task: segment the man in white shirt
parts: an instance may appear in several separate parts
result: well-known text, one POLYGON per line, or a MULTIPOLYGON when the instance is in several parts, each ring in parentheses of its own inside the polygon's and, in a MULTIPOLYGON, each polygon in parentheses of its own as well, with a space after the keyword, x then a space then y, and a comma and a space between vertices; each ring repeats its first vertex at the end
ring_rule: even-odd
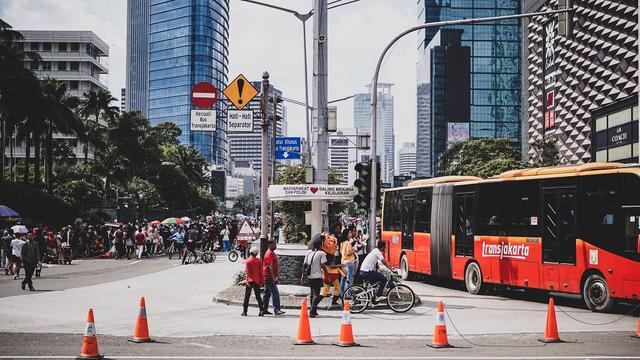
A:
POLYGON ((379 261, 386 267, 392 271, 392 267, 384 260, 383 252, 386 246, 386 242, 382 241, 377 241, 377 247, 368 254, 363 261, 360 270, 360 275, 363 279, 368 280, 370 284, 382 283, 385 286, 378 286, 375 302, 384 300, 383 293, 387 283, 387 278, 382 274, 377 271, 377 265, 379 261))
POLYGON ((15 275, 14 280, 19 278, 20 273, 21 261, 21 256, 22 248, 25 243, 23 239, 24 235, 22 234, 16 234, 14 239, 11 241, 12 255, 11 259, 13 266, 13 271, 15 275))

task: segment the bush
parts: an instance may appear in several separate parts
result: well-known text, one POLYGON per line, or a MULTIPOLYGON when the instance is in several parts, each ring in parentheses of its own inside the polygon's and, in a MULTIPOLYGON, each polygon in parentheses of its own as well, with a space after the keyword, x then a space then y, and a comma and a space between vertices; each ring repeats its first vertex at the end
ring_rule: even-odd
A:
POLYGON ((78 209, 59 197, 47 193, 35 186, 26 184, 14 183, 0 182, 0 202, 4 205, 8 206, 18 212, 25 222, 30 222, 34 224, 41 224, 56 227, 68 224, 79 215, 78 209))

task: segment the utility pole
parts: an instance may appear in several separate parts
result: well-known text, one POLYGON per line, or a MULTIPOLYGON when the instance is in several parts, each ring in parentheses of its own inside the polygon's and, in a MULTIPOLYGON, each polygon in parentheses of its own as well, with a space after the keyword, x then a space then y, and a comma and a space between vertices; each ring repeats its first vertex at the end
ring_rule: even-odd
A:
POLYGON ((263 259, 267 249, 267 236, 268 226, 267 222, 268 200, 268 177, 269 163, 268 159, 269 155, 268 144, 268 137, 269 121, 267 112, 268 108, 269 76, 268 72, 264 71, 262 78, 261 109, 262 115, 262 120, 261 124, 262 132, 261 157, 261 196, 260 203, 261 221, 260 244, 260 257, 263 259))
MULTIPOLYGON (((328 184, 328 134, 327 130, 328 114, 327 102, 328 98, 328 70, 327 63, 328 59, 327 32, 327 17, 328 7, 327 0, 314 0, 314 33, 313 37, 314 47, 313 74, 313 110, 312 117, 314 133, 313 147, 315 156, 313 165, 315 170, 314 183, 319 184, 328 184)), ((327 216, 328 210, 326 201, 317 200, 312 202, 312 215, 311 232, 312 236, 328 228, 327 216)))
MULTIPOLYGON (((272 99, 273 104, 272 119, 272 130, 271 153, 272 158, 271 177, 271 184, 275 184, 276 176, 277 165, 276 158, 276 150, 277 128, 277 122, 279 118, 277 114, 277 105, 280 100, 274 92, 272 99)), ((275 204, 271 203, 270 210, 271 221, 270 232, 270 239, 274 239, 273 235, 275 222, 274 219, 274 205, 275 204)))

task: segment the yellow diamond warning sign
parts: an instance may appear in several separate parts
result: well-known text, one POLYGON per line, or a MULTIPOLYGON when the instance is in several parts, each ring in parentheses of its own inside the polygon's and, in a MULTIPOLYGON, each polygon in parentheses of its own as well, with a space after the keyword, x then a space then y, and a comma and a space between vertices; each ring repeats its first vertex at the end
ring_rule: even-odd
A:
POLYGON ((241 74, 231 82, 223 91, 226 97, 239 109, 241 109, 245 106, 258 94, 258 90, 241 74))

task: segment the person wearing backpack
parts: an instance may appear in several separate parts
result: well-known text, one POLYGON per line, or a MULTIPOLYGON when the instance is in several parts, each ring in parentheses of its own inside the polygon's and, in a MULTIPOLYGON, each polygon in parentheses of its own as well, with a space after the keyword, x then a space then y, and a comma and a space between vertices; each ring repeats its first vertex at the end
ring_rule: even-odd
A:
POLYGON ((320 294, 320 290, 323 284, 323 271, 327 271, 327 258, 326 253, 322 251, 323 235, 318 234, 313 237, 311 242, 314 246, 314 250, 308 250, 303 262, 301 282, 303 283, 307 281, 310 288, 310 306, 309 317, 318 317, 317 308, 318 305, 323 298, 320 294))

